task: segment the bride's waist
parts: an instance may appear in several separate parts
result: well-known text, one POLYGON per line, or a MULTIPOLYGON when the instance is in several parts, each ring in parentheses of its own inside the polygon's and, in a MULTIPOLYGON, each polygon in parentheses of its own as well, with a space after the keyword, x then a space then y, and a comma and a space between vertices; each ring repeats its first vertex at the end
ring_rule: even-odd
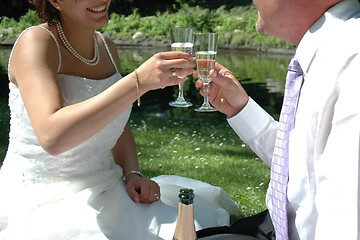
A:
POLYGON ((106 155, 102 154, 101 156, 94 155, 90 157, 80 156, 73 157, 69 156, 51 156, 44 154, 37 154, 36 156, 30 157, 22 151, 20 152, 8 151, 3 164, 3 170, 14 174, 18 173, 26 177, 43 179, 44 182, 49 181, 62 181, 72 179, 92 177, 100 177, 102 176, 107 177, 111 172, 116 171, 122 174, 122 170, 120 166, 112 162, 111 161, 110 155, 106 155))
POLYGON ((120 173, 118 169, 113 168, 98 172, 94 174, 86 176, 80 176, 72 178, 66 178, 55 176, 50 176, 44 177, 35 173, 31 174, 21 174, 22 178, 17 174, 7 174, 7 172, 2 170, 0 173, 0 179, 7 183, 11 183, 11 189, 9 184, 7 187, 0 186, 0 188, 6 192, 6 188, 9 191, 3 195, 9 197, 9 201, 21 201, 23 211, 24 209, 30 210, 38 208, 48 204, 51 204, 59 202, 71 197, 81 192, 87 192, 91 194, 95 192, 101 192, 111 188, 120 180, 122 174, 120 173))
POLYGON ((44 168, 33 166, 30 168, 16 168, 16 166, 4 166, 1 170, 1 174, 8 180, 14 182, 20 183, 25 187, 29 187, 32 185, 40 184, 45 186, 55 184, 62 184, 66 183, 70 186, 84 186, 84 188, 90 187, 104 181, 111 181, 111 179, 119 179, 122 175, 122 171, 121 167, 115 167, 103 169, 95 169, 91 171, 79 171, 75 172, 59 171, 50 171, 44 170, 44 168))

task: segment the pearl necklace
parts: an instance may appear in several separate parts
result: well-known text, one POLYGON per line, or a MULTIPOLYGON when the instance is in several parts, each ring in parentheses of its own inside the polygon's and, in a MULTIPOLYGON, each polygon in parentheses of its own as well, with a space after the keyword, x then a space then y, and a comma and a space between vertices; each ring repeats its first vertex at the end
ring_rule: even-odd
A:
POLYGON ((93 37, 94 41, 94 58, 92 59, 87 59, 78 53, 71 45, 67 39, 61 25, 60 21, 56 21, 56 25, 58 33, 63 44, 70 53, 75 57, 86 64, 93 66, 97 65, 100 59, 99 48, 97 40, 94 33, 93 37))

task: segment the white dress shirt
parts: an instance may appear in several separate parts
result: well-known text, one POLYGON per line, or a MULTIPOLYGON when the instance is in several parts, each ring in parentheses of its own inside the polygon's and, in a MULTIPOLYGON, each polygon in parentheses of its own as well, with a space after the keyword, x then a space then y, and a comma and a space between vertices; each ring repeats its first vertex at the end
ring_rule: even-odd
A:
MULTIPOLYGON (((304 84, 301 91, 297 111, 295 127, 290 136, 289 155, 288 210, 289 228, 289 239, 304 239, 308 240, 317 239, 360 239, 360 55, 360 6, 357 0, 344 0, 328 10, 311 28, 304 36, 295 52, 304 73, 304 84)), ((227 120, 237 133, 267 165, 270 167, 278 123, 250 98, 245 108, 237 115, 227 120)), ((271 214, 271 200, 269 190, 266 199, 268 208, 271 214)))

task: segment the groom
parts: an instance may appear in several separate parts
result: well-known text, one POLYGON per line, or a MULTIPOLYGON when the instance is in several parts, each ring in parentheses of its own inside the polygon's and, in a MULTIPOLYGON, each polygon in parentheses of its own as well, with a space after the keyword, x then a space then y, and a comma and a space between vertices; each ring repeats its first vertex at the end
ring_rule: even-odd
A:
MULTIPOLYGON (((276 121, 263 110, 254 100, 250 98, 230 71, 218 63, 212 74, 212 83, 209 94, 210 101, 218 110, 228 115, 228 122, 236 132, 271 169, 271 179, 266 200, 269 210, 241 220, 230 227, 204 229, 198 232, 198 238, 203 240, 218 239, 304 239, 360 239, 360 106, 360 79, 358 71, 360 67, 360 6, 358 0, 253 0, 258 9, 258 18, 256 29, 260 34, 269 35, 285 40, 297 46, 296 53, 291 62, 288 73, 284 101, 280 121, 276 121)), ((202 84, 197 82, 198 88, 202 84)))

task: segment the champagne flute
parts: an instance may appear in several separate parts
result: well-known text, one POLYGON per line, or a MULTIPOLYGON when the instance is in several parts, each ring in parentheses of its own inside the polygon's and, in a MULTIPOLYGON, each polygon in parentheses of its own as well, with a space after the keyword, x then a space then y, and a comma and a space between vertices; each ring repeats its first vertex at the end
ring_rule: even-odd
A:
POLYGON ((197 68, 198 74, 198 78, 203 84, 205 96, 204 94, 204 101, 201 107, 195 109, 195 111, 200 112, 214 112, 218 110, 211 105, 208 100, 208 93, 210 85, 211 79, 210 74, 210 70, 215 68, 215 60, 217 52, 217 45, 218 33, 195 33, 195 49, 197 68))
MULTIPOLYGON (((188 53, 193 53, 193 29, 191 28, 179 27, 171 27, 170 29, 171 41, 171 47, 172 51, 182 51, 188 53)), ((188 107, 192 106, 192 103, 185 100, 183 92, 184 90, 184 83, 181 83, 177 86, 179 86, 179 91, 178 96, 176 100, 169 103, 170 106, 177 107, 188 107)), ((179 75, 176 77, 184 77, 187 75, 179 75)))

